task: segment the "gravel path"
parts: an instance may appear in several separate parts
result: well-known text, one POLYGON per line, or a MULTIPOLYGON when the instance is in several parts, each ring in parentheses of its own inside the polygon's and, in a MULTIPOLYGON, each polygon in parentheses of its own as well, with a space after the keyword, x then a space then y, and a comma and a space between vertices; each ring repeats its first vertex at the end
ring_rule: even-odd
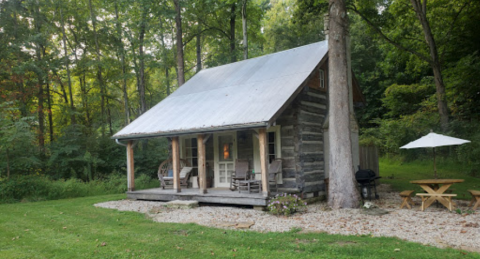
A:
POLYGON ((212 227, 236 229, 248 228, 254 231, 265 232, 281 232, 288 231, 294 228, 300 228, 305 232, 324 232, 332 234, 355 235, 389 236, 442 248, 449 247, 471 251, 480 252, 480 212, 471 213, 467 206, 469 201, 456 201, 458 208, 464 212, 469 211, 470 213, 459 214, 455 212, 450 212, 440 204, 438 208, 433 205, 424 212, 419 209, 420 199, 416 197, 412 198, 416 204, 413 209, 398 209, 401 200, 397 192, 392 192, 388 185, 381 185, 378 189, 381 198, 372 202, 380 208, 389 213, 384 215, 364 215, 365 209, 352 209, 330 210, 325 202, 316 203, 308 206, 308 212, 301 214, 296 214, 290 217, 279 217, 260 211, 235 207, 213 206, 203 206, 193 209, 176 209, 166 208, 164 202, 159 202, 124 200, 101 203, 94 205, 98 207, 116 209, 124 211, 134 211, 147 214, 156 222, 192 223, 212 227))

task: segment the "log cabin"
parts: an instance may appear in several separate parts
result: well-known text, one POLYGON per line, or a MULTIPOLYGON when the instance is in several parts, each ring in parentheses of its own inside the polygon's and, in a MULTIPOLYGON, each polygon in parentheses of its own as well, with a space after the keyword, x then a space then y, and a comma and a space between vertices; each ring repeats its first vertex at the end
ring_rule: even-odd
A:
MULTIPOLYGON (((276 178, 277 188, 274 193, 295 193, 305 198, 320 197, 325 195, 325 179, 328 172, 328 122, 328 45, 325 41, 216 67, 205 69, 195 75, 173 93, 111 137, 119 143, 126 143, 127 153, 128 197, 134 199, 159 200, 190 199, 202 202, 266 206, 271 193, 268 181, 268 166, 274 159, 282 159, 282 171, 276 178), (172 142, 172 152, 174 180, 173 188, 169 190, 155 189, 135 191, 134 176, 133 145, 138 139, 169 137, 172 142), (261 181, 261 193, 242 193, 228 190, 236 159, 248 160, 250 172, 255 172, 255 178, 261 181), (179 159, 187 160, 194 169, 193 178, 198 177, 198 185, 193 183, 194 188, 181 189, 178 183, 179 159)), ((351 116, 354 163, 358 165, 358 127, 353 116, 351 116)), ((351 104, 365 102, 356 80, 353 76, 350 98, 351 104)))

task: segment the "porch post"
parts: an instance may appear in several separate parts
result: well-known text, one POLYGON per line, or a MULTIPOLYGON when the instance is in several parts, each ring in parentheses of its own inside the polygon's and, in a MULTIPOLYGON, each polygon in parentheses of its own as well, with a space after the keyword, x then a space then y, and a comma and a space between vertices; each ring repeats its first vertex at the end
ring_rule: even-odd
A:
POLYGON ((261 128, 260 130, 259 128, 259 143, 260 153, 259 151, 260 157, 261 170, 262 190, 263 196, 268 196, 270 192, 269 190, 268 175, 267 144, 267 133, 265 128, 261 128))
POLYGON ((198 153, 197 157, 198 161, 198 168, 199 186, 199 190, 200 194, 204 194, 207 193, 207 188, 206 169, 205 148, 204 139, 204 135, 202 134, 198 134, 197 139, 197 151, 198 153))
POLYGON ((127 187, 128 191, 133 191, 135 190, 134 173, 134 161, 133 144, 133 140, 129 140, 127 146, 126 145, 127 161, 127 187))
POLYGON ((179 143, 179 139, 176 135, 176 137, 172 137, 172 154, 173 184, 173 189, 177 192, 181 192, 180 179, 180 164, 179 143))

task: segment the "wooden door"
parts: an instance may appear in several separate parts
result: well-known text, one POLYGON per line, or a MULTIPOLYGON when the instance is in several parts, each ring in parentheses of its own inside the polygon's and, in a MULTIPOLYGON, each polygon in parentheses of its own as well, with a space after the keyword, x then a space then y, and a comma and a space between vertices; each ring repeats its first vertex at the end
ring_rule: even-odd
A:
POLYGON ((235 162, 237 155, 236 132, 231 132, 227 133, 215 134, 214 141, 214 158, 215 162, 214 173, 214 177, 215 187, 230 187, 231 176, 235 169, 235 162))

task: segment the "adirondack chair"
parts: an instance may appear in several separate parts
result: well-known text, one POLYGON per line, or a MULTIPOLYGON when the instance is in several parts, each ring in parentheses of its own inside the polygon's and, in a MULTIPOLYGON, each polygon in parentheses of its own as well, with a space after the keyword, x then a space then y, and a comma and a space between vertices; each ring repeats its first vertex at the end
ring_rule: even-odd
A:
POLYGON ((275 191, 278 191, 277 174, 281 174, 282 172, 282 160, 280 159, 276 159, 269 164, 268 180, 269 184, 274 184, 275 186, 275 191))
MULTIPOLYGON (((163 190, 167 185, 173 187, 173 169, 172 158, 169 158, 161 163, 158 170, 157 174, 163 190)), ((180 159, 180 185, 186 188, 188 188, 188 181, 190 174, 192 170, 192 167, 186 166, 189 164, 185 161, 187 160, 180 159)))
POLYGON ((230 190, 234 191, 238 188, 239 184, 238 182, 242 180, 248 180, 249 178, 248 169, 249 167, 248 160, 239 160, 237 159, 235 163, 235 171, 233 175, 232 173, 231 179, 230 190))

